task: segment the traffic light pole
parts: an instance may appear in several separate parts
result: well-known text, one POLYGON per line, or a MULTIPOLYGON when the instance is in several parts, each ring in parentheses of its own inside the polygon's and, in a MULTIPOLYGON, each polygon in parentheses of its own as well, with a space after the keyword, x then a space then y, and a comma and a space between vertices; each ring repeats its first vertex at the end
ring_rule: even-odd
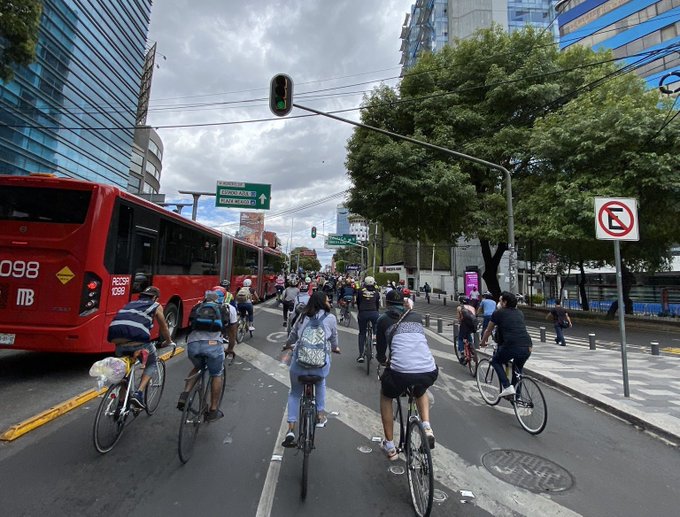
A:
POLYGON ((449 155, 476 163, 502 172, 504 176, 506 185, 506 199, 508 216, 508 240, 509 262, 509 291, 515 294, 516 290, 517 267, 514 230, 514 215, 512 197, 511 175, 509 170, 500 165, 472 156, 461 153, 412 138, 398 134, 379 128, 360 123, 334 115, 297 104, 293 103, 292 105, 300 109, 359 127, 377 132, 388 136, 406 141, 421 146, 442 152, 449 155))

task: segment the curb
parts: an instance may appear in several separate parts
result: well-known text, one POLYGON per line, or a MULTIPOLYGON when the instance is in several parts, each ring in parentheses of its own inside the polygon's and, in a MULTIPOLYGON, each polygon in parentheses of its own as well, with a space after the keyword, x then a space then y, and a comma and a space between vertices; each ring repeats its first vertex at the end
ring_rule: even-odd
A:
MULTIPOLYGON (((105 393, 107 388, 90 389, 36 415, 9 427, 0 436, 0 441, 12 441, 50 422, 72 410, 105 393)), ((172 351, 159 355, 159 359, 166 361, 172 357, 172 351)), ((177 355, 184 351, 184 347, 177 347, 174 355, 177 355)))

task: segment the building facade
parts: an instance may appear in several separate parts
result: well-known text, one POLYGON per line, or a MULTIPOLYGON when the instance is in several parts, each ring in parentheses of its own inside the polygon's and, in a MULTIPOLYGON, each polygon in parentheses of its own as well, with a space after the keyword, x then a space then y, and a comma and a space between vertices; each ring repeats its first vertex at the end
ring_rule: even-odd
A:
POLYGON ((116 0, 44 0, 35 61, 31 66, 18 68, 12 81, 0 85, 0 174, 25 175, 34 172, 48 172, 69 177, 117 185, 124 189, 129 188, 130 162, 135 134, 135 123, 151 8, 151 0, 122 1, 116 0))
POLYGON ((163 148, 163 144, 157 132, 151 126, 138 126, 134 132, 134 142, 132 147, 132 151, 127 189, 130 193, 151 195, 158 194, 160 190, 160 181, 162 166, 163 148))
POLYGON ((339 204, 336 208, 336 234, 341 235, 348 234, 350 233, 349 212, 348 208, 343 204, 339 204))
MULTIPOLYGON (((625 64, 635 64, 637 73, 646 80, 650 87, 657 87, 660 80, 670 72, 680 71, 680 0, 561 0, 557 6, 560 37, 560 47, 564 49, 577 44, 595 49, 611 49, 617 58, 624 58, 620 63, 625 64)), ((680 86, 677 75, 667 85, 680 86)))
POLYGON ((424 52, 431 52, 439 50, 446 44, 451 44, 458 40, 470 38, 477 30, 497 24, 511 32, 524 28, 527 24, 551 31, 556 38, 558 34, 554 7, 557 0, 418 0, 411 6, 411 12, 406 14, 401 34, 402 43, 401 50, 402 74, 414 65, 419 55, 424 52))

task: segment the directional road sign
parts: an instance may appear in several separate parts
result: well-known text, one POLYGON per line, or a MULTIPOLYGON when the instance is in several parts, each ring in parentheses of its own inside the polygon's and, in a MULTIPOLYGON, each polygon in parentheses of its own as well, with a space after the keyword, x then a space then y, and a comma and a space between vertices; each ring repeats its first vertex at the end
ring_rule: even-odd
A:
POLYGON ((267 184, 260 184, 236 182, 224 181, 218 181, 216 195, 216 207, 229 207, 259 209, 270 210, 271 189, 271 185, 267 184))
POLYGON ((345 234, 341 235, 333 234, 329 234, 326 239, 325 246, 328 247, 334 246, 335 247, 351 246, 357 244, 357 240, 356 235, 345 234))
POLYGON ((602 240, 612 240, 635 241, 639 241, 639 235, 637 215, 637 200, 632 198, 609 198, 595 197, 596 238, 602 240))

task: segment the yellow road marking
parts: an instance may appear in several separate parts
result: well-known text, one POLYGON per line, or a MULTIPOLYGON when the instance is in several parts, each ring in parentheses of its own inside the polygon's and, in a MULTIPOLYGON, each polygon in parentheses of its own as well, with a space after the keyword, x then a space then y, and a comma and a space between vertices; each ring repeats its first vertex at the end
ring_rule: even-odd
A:
MULTIPOLYGON (((100 389, 90 389, 62 403, 10 427, 0 435, 0 441, 12 441, 37 428, 82 405, 106 392, 107 387, 100 389)), ((172 351, 168 351, 158 357, 166 361, 172 357, 172 351)), ((185 349, 182 347, 177 347, 175 355, 181 354, 185 349)))

